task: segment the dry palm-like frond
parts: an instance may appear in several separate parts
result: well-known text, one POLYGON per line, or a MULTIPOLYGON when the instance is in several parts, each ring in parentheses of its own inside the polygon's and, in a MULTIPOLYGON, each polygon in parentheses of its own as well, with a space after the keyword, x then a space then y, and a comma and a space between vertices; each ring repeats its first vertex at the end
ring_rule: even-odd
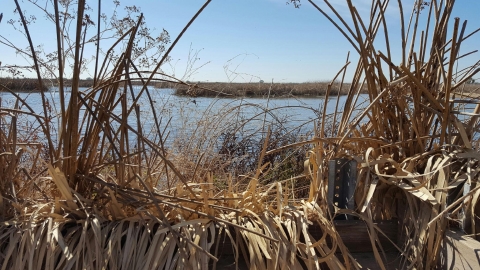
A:
MULTIPOLYGON (((421 12, 424 7, 423 1, 416 1, 409 26, 404 25, 403 9, 399 0, 402 32, 401 64, 394 64, 385 13, 389 1, 373 1, 369 23, 365 24, 351 1, 347 1, 351 16, 351 24, 345 21, 328 1, 324 1, 337 17, 332 18, 316 4, 309 1, 320 11, 332 21, 361 55, 341 117, 334 134, 339 138, 327 138, 313 149, 314 156, 323 158, 317 160, 321 178, 326 176, 326 161, 335 157, 350 156, 360 161, 355 199, 359 213, 365 213, 368 220, 382 220, 399 217, 402 224, 403 239, 402 248, 406 266, 421 269, 430 269, 438 264, 440 247, 444 237, 450 213, 452 219, 462 208, 460 204, 465 204, 466 209, 473 208, 476 204, 475 190, 457 199, 450 207, 448 200, 452 190, 464 185, 475 187, 478 176, 478 156, 472 142, 478 140, 478 135, 472 127, 478 124, 478 107, 460 111, 462 100, 457 99, 461 86, 479 71, 478 64, 458 72, 454 72, 454 67, 460 57, 460 46, 470 35, 466 34, 466 21, 460 28, 460 20, 455 18, 451 38, 447 34, 454 1, 432 1, 427 9, 421 12), (360 86, 367 84, 369 104, 355 115, 360 86), (427 16, 425 30, 418 26, 419 16, 427 16), (376 49, 376 46, 386 49, 386 53, 376 49), (379 29, 383 29, 384 35, 380 35, 379 29), (406 205, 399 210, 401 204, 406 205)), ((320 180, 315 191, 321 203, 324 193, 320 180)), ((322 139, 324 133, 323 126, 319 134, 322 139)), ((376 253, 377 262, 381 257, 376 253)))
MULTIPOLYGON (((470 111, 463 111, 456 105, 466 101, 457 99, 461 86, 479 70, 475 66, 455 74, 453 67, 458 58, 460 46, 468 36, 455 19, 452 37, 448 40, 447 32, 453 1, 432 1, 429 8, 426 29, 402 25, 401 64, 394 64, 385 15, 388 1, 373 1, 369 24, 363 21, 351 1, 347 1, 353 23, 347 23, 329 2, 325 2, 339 20, 330 19, 348 39, 361 56, 343 108, 338 105, 332 118, 324 110, 314 138, 277 149, 268 150, 270 135, 264 137, 252 172, 230 177, 224 172, 217 175, 203 167, 202 159, 209 159, 201 147, 182 156, 170 154, 165 145, 165 127, 152 99, 148 83, 161 75, 161 81, 182 82, 157 72, 180 36, 152 72, 139 71, 129 56, 142 18, 113 45, 95 78, 95 86, 81 92, 77 85, 80 59, 76 57, 73 88, 69 104, 62 104, 60 133, 55 139, 49 132, 51 116, 45 111, 41 117, 28 107, 28 102, 17 97, 17 102, 26 106, 26 110, 0 108, 0 264, 3 269, 161 269, 181 268, 206 269, 214 266, 220 255, 218 246, 228 238, 236 261, 243 261, 250 269, 320 269, 347 269, 358 268, 335 227, 331 215, 348 214, 364 220, 370 233, 370 243, 380 268, 386 268, 379 237, 383 233, 374 221, 400 218, 402 231, 401 242, 396 245, 403 259, 403 267, 426 269, 436 266, 448 219, 458 217, 462 211, 473 222, 480 189, 477 185, 479 156, 476 152, 479 105, 470 111), (357 210, 337 209, 331 214, 327 199, 328 160, 345 156, 356 159, 359 165, 355 199, 357 210), (273 168, 266 160, 270 153, 307 144, 313 145, 305 163, 305 173, 310 181, 308 196, 298 198, 296 179, 265 180, 273 168), (36 117, 47 143, 39 139, 31 143, 18 142, 19 114, 28 114, 36 117), (124 51, 113 64, 108 58, 113 48, 124 44, 124 51), (386 53, 376 50, 379 29, 383 29, 386 53), (469 192, 450 199, 452 191, 463 185, 473 186, 469 192), (316 240, 309 230, 313 223, 321 229, 322 237, 316 240), (143 123, 148 112, 153 120, 153 136, 143 123), (360 92, 366 85, 368 104, 359 106, 360 92), (134 80, 142 83, 141 89, 133 89, 134 80), (146 96, 147 107, 139 101, 146 96)), ((211 145, 205 137, 218 133, 215 126, 199 135, 199 145, 211 145)), ((418 21, 421 13, 418 5, 412 13, 412 21, 418 21)), ((342 75, 342 86, 347 63, 337 76, 342 75)), ((328 101, 331 94, 331 84, 324 97, 328 101)), ((188 26, 210 1, 207 1, 188 26)), ((311 1, 324 15, 328 14, 311 1)), ((83 32, 79 22, 77 32, 83 32)), ((402 23, 403 11, 399 0, 402 23)), ((74 55, 81 55, 78 47, 74 55)))
MULTIPOLYGON (((261 269, 283 267, 293 269, 302 264, 313 270, 323 263, 335 268, 342 268, 342 262, 333 256, 338 240, 331 249, 323 243, 318 243, 308 234, 308 212, 315 212, 315 206, 306 202, 289 208, 290 195, 287 189, 293 185, 288 181, 266 185, 257 184, 259 179, 252 180, 246 190, 229 181, 229 190, 221 190, 214 183, 212 174, 204 174, 205 182, 198 177, 186 178, 169 157, 164 145, 164 134, 148 86, 156 75, 167 76, 156 72, 166 57, 170 49, 153 72, 144 72, 137 69, 130 57, 138 26, 143 19, 141 15, 138 24, 124 34, 111 48, 118 46, 125 41, 124 51, 112 66, 108 61, 112 49, 108 50, 106 58, 95 78, 95 86, 85 91, 80 91, 78 80, 83 46, 76 46, 72 92, 69 100, 64 100, 65 92, 60 84, 61 106, 59 135, 54 137, 49 132, 51 117, 47 112, 37 118, 48 144, 46 149, 18 151, 16 114, 35 114, 26 101, 17 97, 17 101, 27 106, 25 111, 2 109, 2 123, 9 129, 1 129, 2 170, 1 203, 2 210, 0 262, 2 269, 74 269, 78 268, 99 269, 159 269, 183 267, 205 269, 217 261, 212 244, 218 243, 217 231, 223 230, 231 237, 237 260, 247 259, 249 267, 261 269), (143 105, 139 101, 142 96, 147 96, 148 111, 153 115, 155 136, 147 136, 143 123, 143 105), (17 162, 22 154, 31 160, 30 169, 17 162), (141 81, 141 91, 133 88, 132 81, 141 81), (18 173, 24 171, 37 171, 35 175, 18 173), (46 158, 38 159, 39 151, 46 158), (156 189, 167 186, 165 190, 156 189), (302 244, 303 239, 309 243, 302 244)), ((318 221, 331 239, 339 239, 329 222, 319 215, 318 221)), ((84 2, 79 1, 77 33, 83 32, 81 22, 84 2)), ((263 153, 258 161, 258 170, 252 173, 258 178, 267 169, 262 163, 263 153)), ((261 152, 266 153, 267 139, 261 152)), ((77 34, 76 43, 80 44, 81 37, 77 34)), ((161 80, 179 82, 173 78, 161 80)))
POLYGON ((277 183, 272 185, 268 191, 257 193, 253 186, 242 193, 215 191, 210 179, 204 184, 192 184, 193 195, 178 185, 176 197, 150 191, 123 188, 112 183, 98 182, 111 191, 115 186, 117 194, 112 196, 111 208, 119 220, 112 220, 93 210, 86 208, 88 201, 69 188, 66 176, 51 167, 50 175, 62 196, 49 204, 36 205, 29 210, 29 218, 24 221, 5 222, 2 227, 1 241, 3 254, 1 264, 6 269, 46 269, 59 268, 70 269, 79 267, 94 269, 159 269, 185 267, 205 270, 216 262, 215 245, 219 245, 221 232, 225 231, 238 260, 244 260, 251 269, 297 269, 302 266, 308 269, 318 269, 323 263, 330 269, 344 269, 344 263, 351 261, 347 256, 340 260, 334 255, 337 248, 347 253, 337 232, 316 203, 302 202, 292 206, 287 206, 288 192, 285 184, 277 183), (314 239, 308 231, 310 221, 318 224, 325 234, 322 239, 314 239), (125 206, 136 207, 136 214, 126 218, 125 206), (271 202, 265 199, 270 192, 275 192, 277 199, 271 202), (167 222, 157 218, 164 212, 167 222), (331 239, 328 246, 325 238, 331 239), (191 198, 197 196, 197 200, 191 198))

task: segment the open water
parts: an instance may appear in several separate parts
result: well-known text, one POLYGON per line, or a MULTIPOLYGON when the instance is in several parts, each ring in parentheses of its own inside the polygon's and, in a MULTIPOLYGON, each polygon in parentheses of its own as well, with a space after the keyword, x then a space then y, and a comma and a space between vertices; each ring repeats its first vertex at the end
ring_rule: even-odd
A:
MULTIPOLYGON (((206 126, 218 130, 227 127, 241 126, 243 129, 251 132, 264 131, 264 127, 273 126, 280 127, 291 130, 300 130, 304 133, 313 129, 315 122, 323 112, 324 97, 276 98, 259 97, 251 98, 221 98, 176 96, 173 89, 164 89, 148 88, 154 101, 153 110, 146 95, 142 95, 138 103, 140 107, 140 115, 143 131, 147 133, 155 134, 156 129, 153 116, 154 111, 160 121, 162 130, 168 130, 170 140, 181 134, 183 135, 198 131, 198 129, 206 126)), ((41 93, 17 93, 21 98, 26 101, 35 113, 43 115, 41 93)), ((58 115, 60 111, 59 92, 53 87, 46 95, 50 105, 49 109, 52 116, 58 115)), ((1 107, 13 108, 16 98, 9 93, 0 92, 1 107)), ((330 99, 327 105, 327 114, 333 114, 337 102, 335 97, 330 99)), ((36 121, 33 116, 20 116, 22 123, 35 125, 36 121)), ((135 113, 128 118, 128 123, 133 127, 137 126, 135 113)), ((342 108, 346 97, 341 95, 338 106, 342 108)), ((117 107, 113 112, 118 115, 121 110, 117 107)), ((20 105, 21 110, 28 111, 26 106, 20 105)), ((58 118, 54 117, 51 123, 58 123, 58 118)), ((69 100, 69 92, 67 91, 65 100, 69 100)), ((139 88, 135 88, 134 93, 138 94, 139 88)), ((87 91, 86 88, 79 91, 87 91)))

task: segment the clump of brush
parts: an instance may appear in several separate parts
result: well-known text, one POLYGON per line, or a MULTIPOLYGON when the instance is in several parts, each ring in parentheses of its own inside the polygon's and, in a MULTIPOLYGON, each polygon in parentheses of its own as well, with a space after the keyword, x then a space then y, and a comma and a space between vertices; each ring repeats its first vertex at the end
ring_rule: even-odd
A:
MULTIPOLYGON (((215 268, 223 236, 230 241, 234 259, 253 269, 319 269, 324 266, 330 269, 359 268, 336 230, 332 217, 338 214, 353 215, 365 221, 368 226, 375 257, 382 270, 386 268, 378 238, 380 231, 374 222, 398 217, 402 224, 403 241, 396 244, 405 267, 427 269, 438 265, 441 245, 449 218, 456 218, 462 211, 473 223, 480 189, 477 185, 478 173, 478 102, 473 99, 474 108, 469 111, 457 105, 466 103, 461 88, 478 70, 478 65, 454 73, 455 62, 462 57, 459 47, 470 35, 458 19, 454 19, 453 34, 446 36, 454 1, 432 1, 421 13, 422 1, 416 2, 410 21, 405 25, 403 9, 399 0, 402 40, 399 64, 394 59, 385 17, 388 1, 373 1, 367 25, 351 2, 347 1, 352 21, 347 24, 329 2, 324 1, 336 17, 332 18, 311 0, 310 2, 339 28, 360 56, 352 82, 348 87, 345 106, 336 108, 334 115, 327 115, 325 105, 311 140, 285 141, 281 147, 275 147, 275 128, 262 127, 262 138, 256 146, 258 157, 239 174, 215 174, 215 168, 224 168, 231 160, 211 159, 200 151, 181 156, 171 154, 165 145, 168 134, 168 119, 163 119, 153 102, 149 86, 153 81, 183 83, 158 71, 183 33, 211 1, 206 2, 149 73, 139 69, 131 57, 143 17, 139 17, 108 50, 104 62, 98 64, 93 87, 81 92, 78 84, 82 58, 85 1, 80 0, 77 9, 72 89, 69 99, 64 99, 62 62, 59 56, 59 75, 60 111, 57 118, 52 118, 48 108, 48 99, 42 93, 43 112, 34 112, 25 100, 6 87, 2 87, 17 99, 13 109, 1 107, 0 115, 0 266, 15 269, 48 269, 69 268, 108 269, 215 268), (337 209, 331 212, 327 197, 328 161, 340 157, 356 159, 359 165, 354 210, 337 209), (302 174, 287 177, 270 165, 277 161, 267 158, 275 153, 310 146, 302 174), (37 119, 40 138, 29 143, 19 142, 18 117, 26 113, 37 119), (463 185, 471 185, 470 192, 451 198, 448 191, 463 185), (308 230, 312 223, 319 226, 323 236, 316 240, 308 230), (153 129, 148 131, 143 123, 147 113, 153 120, 153 129), (418 27, 419 16, 428 16, 425 30, 418 27), (360 104, 361 90, 368 88, 367 103, 360 104), (115 58, 110 57, 114 49, 122 47, 121 53, 115 58), (146 105, 138 102, 142 95, 149 101, 146 105), (307 187, 300 199, 298 189, 307 187), (54 129, 53 120, 60 124, 54 129)), ((338 74, 342 88, 349 60, 338 74)), ((55 0, 56 29, 60 35, 58 4, 55 0)), ((334 96, 329 83, 325 96, 326 103, 334 96)), ((201 151, 215 148, 201 142, 201 151)), ((226 147, 246 142, 227 141, 226 147)), ((64 56, 60 41, 57 55, 64 56)), ((28 25, 23 23, 28 37, 28 25)), ((37 80, 42 81, 41 71, 37 80)))

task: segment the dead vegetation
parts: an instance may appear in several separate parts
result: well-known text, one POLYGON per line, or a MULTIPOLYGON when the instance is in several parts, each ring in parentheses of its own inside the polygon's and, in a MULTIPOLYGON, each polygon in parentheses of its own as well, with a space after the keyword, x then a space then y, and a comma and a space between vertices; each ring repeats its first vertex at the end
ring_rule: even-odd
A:
MULTIPOLYGON (((199 83, 188 85, 184 85, 180 84, 173 87, 177 95, 183 95, 207 97, 264 97, 268 96, 273 97, 293 97, 297 96, 308 97, 315 97, 324 96, 329 86, 330 82, 286 83, 211 83, 199 82, 199 83)), ((330 90, 332 94, 338 94, 340 89, 340 82, 333 83, 330 90)), ((345 96, 349 84, 343 85, 344 89, 340 94, 345 96)), ((364 88, 364 93, 367 91, 364 88)))
MULTIPOLYGON (((203 82, 182 84, 162 83, 157 83, 155 86, 159 88, 171 88, 175 89, 175 94, 182 96, 205 97, 264 97, 281 98, 304 97, 324 97, 328 90, 330 95, 347 95, 352 83, 345 83, 341 84, 338 80, 334 82, 318 82, 296 83, 221 83, 223 82, 209 83, 203 82)), ((478 84, 465 84, 458 88, 458 92, 470 94, 476 94, 480 89, 478 84)), ((362 94, 368 93, 367 85, 364 85, 360 92, 362 94)))
POLYGON ((0 78, 0 84, 12 90, 19 92, 30 92, 47 91, 48 87, 44 84, 43 83, 41 87, 38 87, 38 81, 35 79, 18 79, 0 78))
MULTIPOLYGON (((411 19, 406 23, 401 5, 402 33, 401 64, 392 62, 387 29, 380 31, 388 1, 372 1, 371 21, 362 20, 352 3, 348 2, 354 24, 346 24, 341 17, 332 18, 360 56, 352 82, 347 88, 347 102, 332 115, 321 114, 313 137, 269 150, 273 132, 267 128, 253 169, 238 175, 224 175, 201 169, 211 156, 201 148, 188 159, 188 154, 176 160, 164 145, 168 130, 152 102, 148 105, 156 131, 155 136, 146 136, 142 127, 143 111, 137 101, 140 95, 150 95, 148 85, 159 75, 158 70, 178 38, 150 73, 140 73, 129 57, 139 24, 124 33, 125 49, 113 66, 106 61, 101 65, 93 87, 86 91, 79 91, 75 78, 70 100, 61 101, 60 128, 56 137, 51 136, 51 116, 46 112, 34 112, 20 97, 13 108, 0 108, 0 265, 5 269, 154 269, 187 268, 204 269, 214 267, 221 234, 231 239, 236 261, 243 260, 250 269, 320 269, 359 269, 343 242, 332 220, 335 215, 348 214, 363 220, 368 228, 373 251, 380 268, 387 269, 378 237, 382 233, 375 221, 397 219, 401 224, 402 240, 396 243, 403 268, 432 269, 441 263, 440 248, 450 221, 467 220, 470 224, 469 233, 477 234, 477 204, 480 191, 478 184, 478 119, 480 107, 476 98, 460 97, 461 86, 478 71, 478 64, 458 72, 453 72, 460 46, 470 35, 457 18, 453 22, 453 34, 447 35, 453 1, 434 1, 420 13, 421 0, 413 10, 411 19), (356 209, 331 209, 327 199, 328 181, 328 161, 340 157, 358 160, 358 179, 354 198, 356 209), (308 178, 307 191, 301 198, 296 196, 295 177, 264 182, 272 168, 265 158, 275 152, 309 146, 305 167, 308 178), (39 123, 39 139, 28 142, 18 142, 18 117, 23 114, 33 115, 39 123), (358 97, 366 85, 369 104, 359 111, 358 97), (324 237, 316 240, 308 231, 312 222, 321 228, 324 237), (414 26, 419 16, 428 16, 426 29, 414 26), (142 81, 141 91, 132 91, 132 81, 142 81), (379 41, 386 47, 385 53, 375 49, 379 41), (460 187, 470 187, 470 191, 453 193, 460 187), (187 166, 191 174, 183 174, 187 166)), ((78 31, 82 31, 83 1, 79 1, 78 31)), ((336 99, 329 84, 324 99, 336 99)), ((208 0, 188 25, 209 4, 208 0)), ((338 76, 349 66, 348 61, 338 76)), ((310 1, 326 17, 325 12, 310 1)), ((180 83, 174 79, 161 79, 180 83)), ((81 53, 78 45, 75 54, 81 53)))

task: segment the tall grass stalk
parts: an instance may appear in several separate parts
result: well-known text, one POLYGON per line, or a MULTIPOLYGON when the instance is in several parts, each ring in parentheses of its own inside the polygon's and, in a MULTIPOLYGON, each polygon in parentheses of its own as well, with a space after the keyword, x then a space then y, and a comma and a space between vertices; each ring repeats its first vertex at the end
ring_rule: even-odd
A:
MULTIPOLYGON (((332 219, 337 215, 351 215, 365 221, 376 261, 381 269, 390 268, 378 237, 383 234, 375 222, 397 219, 401 228, 400 241, 394 244, 400 257, 400 268, 431 269, 441 264, 441 246, 450 220, 457 221, 464 215, 469 233, 476 234, 479 191, 478 116, 480 109, 478 97, 467 99, 461 87, 479 71, 478 64, 456 73, 454 66, 460 56, 461 45, 471 36, 456 18, 452 35, 448 37, 453 1, 430 1, 425 30, 418 25, 422 7, 419 0, 406 26, 402 4, 398 1, 401 20, 401 52, 394 52, 385 16, 389 1, 373 1, 368 20, 363 20, 352 1, 347 0, 349 16, 342 17, 329 1, 324 1, 329 11, 322 9, 319 3, 309 2, 335 25, 360 56, 350 85, 344 82, 349 60, 333 80, 341 76, 340 89, 346 87, 346 103, 340 107, 337 94, 336 111, 327 116, 326 105, 334 97, 333 82, 328 84, 323 107, 318 112, 319 117, 310 139, 301 137, 300 129, 286 128, 284 120, 274 113, 280 108, 264 107, 242 100, 240 105, 225 108, 217 114, 205 114, 197 118, 186 116, 183 125, 196 125, 192 133, 183 130, 167 145, 172 119, 155 105, 151 82, 178 83, 195 90, 197 86, 185 83, 160 72, 160 68, 182 35, 211 1, 206 1, 159 60, 153 71, 145 71, 135 64, 133 54, 143 20, 142 15, 123 32, 107 51, 101 65, 96 63, 94 85, 86 90, 79 90, 79 78, 85 45, 84 0, 79 0, 77 7, 72 90, 70 98, 61 101, 59 128, 54 132, 49 102, 42 92, 43 112, 34 112, 26 99, 2 85, 16 99, 13 108, 0 107, 0 262, 2 269, 126 269, 215 268, 224 239, 229 239, 236 263, 242 261, 251 269, 360 269, 359 265, 343 242, 332 219), (355 209, 332 208, 327 199, 328 185, 328 163, 338 157, 358 160, 355 209), (39 124, 25 128, 20 119, 25 115, 33 116, 39 124), (316 224, 324 235, 316 240, 309 231, 311 224, 316 224), (259 109, 255 116, 242 118, 241 110, 249 107, 259 109), (153 135, 144 124, 146 116, 154 120, 153 135), (395 64, 391 55, 402 55, 402 63, 395 64), (262 124, 248 130, 247 125, 259 119, 262 124), (458 106, 469 102, 476 105, 472 110, 458 106), (365 88, 368 105, 359 102, 365 88), (457 192, 466 185, 471 185, 470 193, 457 192), (386 53, 377 50, 386 43, 386 53), (134 84, 141 84, 141 89, 134 89, 134 84), (145 94, 147 103, 140 102, 145 94), (121 47, 121 53, 112 57, 121 47)), ((59 78, 63 78, 66 53, 63 42, 57 41, 59 78)), ((63 36, 59 7, 54 0, 56 38, 63 36)), ((59 91, 65 95, 63 79, 59 91)), ((43 79, 37 67, 38 82, 43 79)), ((29 37, 32 52, 35 47, 29 37)), ((16 3, 21 17, 21 7, 16 3)))

